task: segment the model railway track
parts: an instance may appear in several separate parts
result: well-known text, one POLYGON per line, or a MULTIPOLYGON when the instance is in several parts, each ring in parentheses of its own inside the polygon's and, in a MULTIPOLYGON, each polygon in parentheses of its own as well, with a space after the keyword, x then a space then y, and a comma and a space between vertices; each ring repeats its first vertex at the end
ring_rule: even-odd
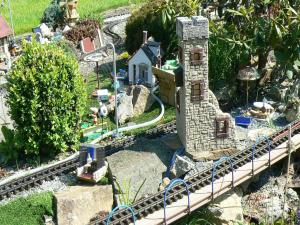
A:
MULTIPOLYGON (((67 160, 61 162, 46 168, 30 174, 11 180, 4 184, 0 185, 0 201, 11 196, 23 191, 40 185, 43 181, 52 180, 57 176, 61 175, 61 174, 73 171, 81 165, 80 158, 79 156, 75 156, 74 158, 67 160)), ((139 136, 142 136, 148 138, 155 138, 166 134, 171 133, 176 131, 176 125, 174 120, 171 123, 164 124, 152 129, 150 129, 144 133, 137 136, 130 136, 120 140, 108 143, 106 146, 103 146, 103 150, 105 151, 105 156, 111 155, 128 147, 134 143, 139 136)))
POLYGON ((103 28, 103 32, 107 35, 111 37, 112 37, 113 43, 115 46, 119 46, 121 44, 122 40, 121 36, 113 31, 113 27, 117 25, 123 21, 121 20, 119 21, 112 22, 103 28))
POLYGON ((24 176, 6 183, 5 184, 0 186, 0 200, 2 200, 18 193, 19 192, 32 188, 39 185, 44 181, 50 180, 54 179, 54 177, 70 171, 72 171, 77 168, 80 164, 79 160, 79 156, 74 158, 55 165, 49 167, 29 175, 24 176))
MULTIPOLYGON (((252 158, 258 158, 268 153, 272 149, 277 147, 288 140, 289 130, 289 125, 265 139, 257 143, 254 152, 252 146, 247 149, 236 153, 231 156, 231 162, 225 161, 216 166, 213 178, 218 179, 232 172, 231 166, 235 170, 252 161, 252 158)), ((164 190, 156 194, 135 203, 131 206, 137 219, 140 219, 164 207, 164 190)), ((184 181, 187 183, 189 192, 192 193, 212 183, 212 167, 201 172, 184 181)), ((120 225, 133 223, 133 218, 131 212, 125 209, 122 209, 115 213, 110 219, 109 225, 120 225)), ((166 201, 168 205, 177 201, 187 194, 185 185, 181 184, 169 189, 169 194, 166 201)), ((293 135, 300 133, 300 120, 290 124, 293 135)), ((103 219, 94 219, 90 224, 99 225, 106 225, 107 218, 103 219)))

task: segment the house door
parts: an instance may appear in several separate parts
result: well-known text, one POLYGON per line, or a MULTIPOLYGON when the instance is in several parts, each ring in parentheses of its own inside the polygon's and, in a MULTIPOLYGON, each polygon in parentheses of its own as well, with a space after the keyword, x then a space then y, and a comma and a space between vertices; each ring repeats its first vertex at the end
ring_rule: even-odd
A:
POLYGON ((139 77, 143 82, 147 82, 148 80, 148 65, 146 64, 140 64, 139 67, 139 77))

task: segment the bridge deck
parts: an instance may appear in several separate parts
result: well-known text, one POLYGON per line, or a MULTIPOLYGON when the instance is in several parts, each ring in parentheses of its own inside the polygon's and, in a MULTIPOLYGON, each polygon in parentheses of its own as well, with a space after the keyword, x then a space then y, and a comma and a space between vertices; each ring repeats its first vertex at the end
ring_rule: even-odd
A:
MULTIPOLYGON (((185 194, 183 198, 171 204, 166 207, 167 223, 169 224, 187 215, 187 206, 188 198, 185 194)), ((193 211, 204 205, 212 200, 212 185, 210 184, 200 189, 195 192, 190 194, 190 207, 191 211, 193 211)), ((228 173, 224 177, 214 180, 214 199, 218 196, 223 194, 232 189, 232 173, 228 173)), ((233 171, 234 177, 234 185, 236 186, 252 178, 252 161, 243 166, 233 171)), ((164 210, 163 208, 141 219, 136 221, 136 225, 159 225, 164 223, 164 210)), ((284 158, 288 155, 287 141, 271 150, 271 165, 272 165, 284 158)), ((268 153, 254 160, 254 175, 259 173, 264 170, 268 168, 269 155, 268 153)), ((300 134, 296 134, 291 139, 294 145, 294 149, 299 149, 300 145, 300 134)))

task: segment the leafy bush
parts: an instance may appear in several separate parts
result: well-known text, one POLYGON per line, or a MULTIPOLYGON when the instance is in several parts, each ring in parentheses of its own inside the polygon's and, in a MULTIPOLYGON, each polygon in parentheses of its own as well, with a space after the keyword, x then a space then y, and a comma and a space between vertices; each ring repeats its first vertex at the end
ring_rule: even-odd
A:
POLYGON ((86 20, 79 21, 74 28, 70 30, 64 34, 65 38, 70 41, 71 41, 76 44, 83 39, 89 37, 93 39, 98 35, 97 30, 100 26, 99 22, 97 20, 91 19, 84 19, 86 20))
POLYGON ((64 13, 59 4, 60 1, 58 0, 53 0, 47 8, 45 9, 43 17, 41 21, 41 23, 43 23, 48 24, 46 25, 52 27, 55 29, 62 24, 63 24, 64 20, 64 13))
POLYGON ((230 86, 234 86, 236 82, 237 75, 240 68, 246 66, 250 59, 250 54, 246 47, 228 41, 228 33, 231 33, 226 29, 225 29, 222 23, 218 24, 213 21, 210 21, 210 26, 209 49, 209 74, 210 88, 213 90, 217 90, 224 86, 224 84, 228 84, 230 86))
POLYGON ((149 36, 153 36, 156 40, 161 42, 161 47, 165 50, 166 58, 174 58, 177 47, 176 22, 176 17, 181 16, 191 16, 196 14, 197 7, 196 9, 192 3, 199 1, 197 0, 186 0, 182 1, 172 0, 169 1, 165 0, 159 0, 155 1, 149 1, 138 10, 135 11, 129 19, 126 25, 126 38, 125 42, 126 48, 129 54, 133 54, 137 49, 139 49, 142 43, 143 35, 142 31, 147 29, 149 36))
POLYGON ((77 57, 76 46, 71 42, 66 40, 62 40, 58 42, 57 43, 57 44, 64 52, 66 54, 70 57, 72 57, 76 59, 77 57))
POLYGON ((82 78, 79 72, 77 60, 65 54, 62 49, 53 44, 45 45, 41 45, 35 42, 29 43, 23 42, 23 54, 15 63, 9 75, 7 103, 9 104, 11 117, 15 122, 16 130, 18 136, 24 142, 25 153, 29 154, 34 153, 52 154, 61 151, 65 151, 69 148, 74 148, 78 143, 80 136, 80 121, 84 110, 86 99, 86 94, 82 78))
POLYGON ((1 129, 3 135, 5 140, 0 142, 0 152, 3 157, 3 161, 6 163, 9 161, 14 160, 18 160, 19 156, 19 155, 22 151, 23 147, 23 144, 20 138, 17 133, 10 129, 5 126, 2 126, 1 129))

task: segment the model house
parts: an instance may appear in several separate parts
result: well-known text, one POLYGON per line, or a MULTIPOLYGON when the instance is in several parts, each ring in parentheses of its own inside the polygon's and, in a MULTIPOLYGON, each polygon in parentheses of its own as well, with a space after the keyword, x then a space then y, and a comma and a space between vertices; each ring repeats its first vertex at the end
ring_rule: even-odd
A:
POLYGON ((0 15, 0 54, 10 55, 9 54, 9 38, 13 35, 13 31, 12 30, 6 21, 3 16, 0 15))
POLYGON ((177 18, 176 31, 179 38, 179 61, 182 68, 175 73, 176 87, 177 85, 176 96, 176 119, 177 131, 180 139, 185 148, 188 155, 192 156, 195 160, 210 157, 214 151, 227 151, 231 149, 235 149, 236 144, 235 139, 235 126, 230 114, 222 112, 219 107, 218 101, 213 93, 209 90, 208 77, 208 49, 209 27, 207 18, 200 16, 195 16, 191 18, 183 17, 177 18))
POLYGON ((140 49, 133 55, 129 61, 128 66, 129 66, 128 70, 129 82, 131 84, 137 84, 135 83, 143 84, 150 87, 154 86, 155 82, 155 78, 153 74, 152 67, 157 65, 161 63, 161 52, 160 43, 150 39, 148 41, 147 35, 147 31, 144 31, 143 36, 143 43, 140 49))

